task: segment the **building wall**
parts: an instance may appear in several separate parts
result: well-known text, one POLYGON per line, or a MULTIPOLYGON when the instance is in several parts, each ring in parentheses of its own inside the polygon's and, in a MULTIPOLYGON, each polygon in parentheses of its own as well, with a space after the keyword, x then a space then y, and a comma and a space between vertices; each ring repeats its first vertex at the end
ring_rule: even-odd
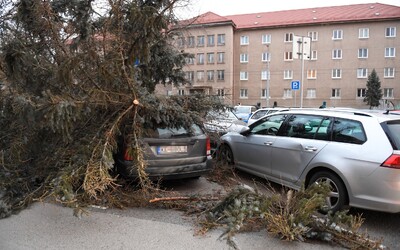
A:
POLYGON ((357 23, 300 27, 290 27, 271 29, 249 30, 240 30, 235 33, 234 44, 234 70, 235 74, 234 83, 235 93, 234 102, 239 102, 243 104, 255 104, 260 101, 264 107, 266 103, 265 97, 261 98, 261 90, 267 86, 267 80, 261 80, 261 71, 268 69, 268 64, 261 61, 261 53, 269 51, 271 56, 269 64, 270 74, 270 106, 275 102, 280 106, 300 106, 301 100, 301 90, 292 91, 292 98, 284 97, 284 89, 291 89, 291 81, 296 80, 301 81, 302 77, 301 71, 302 63, 300 59, 284 60, 284 53, 293 51, 293 42, 284 42, 285 34, 290 33, 299 36, 308 36, 309 32, 317 32, 319 38, 311 43, 311 51, 317 51, 317 59, 305 59, 304 63, 303 90, 303 107, 314 107, 319 106, 325 101, 328 106, 346 106, 362 108, 367 107, 362 98, 357 98, 357 88, 366 88, 367 78, 357 78, 357 68, 367 68, 367 77, 375 69, 381 81, 381 88, 393 88, 394 97, 387 99, 398 105, 400 100, 400 55, 399 22, 376 22, 374 23, 357 23), (396 37, 392 38, 385 37, 385 31, 386 27, 396 27, 396 37), (395 76, 390 78, 384 78, 384 67, 395 68, 395 76), (395 58, 385 58, 385 48, 397 48, 395 58), (359 28, 369 28, 369 38, 359 38, 359 28), (342 30, 343 38, 339 40, 332 40, 333 30, 342 30), (368 58, 358 58, 358 51, 361 47, 368 49, 368 58), (261 43, 262 34, 271 34, 271 43, 267 45, 261 43), (332 59, 332 53, 333 49, 341 49, 342 59, 332 59), (337 79, 332 78, 332 69, 341 69, 341 77, 337 79), (293 79, 284 79, 284 70, 293 70, 293 79), (307 70, 316 70, 316 78, 310 80, 307 76, 307 70), (307 97, 307 91, 310 87, 316 90, 316 96, 312 98, 307 97), (249 45, 240 45, 241 36, 249 36, 249 45), (336 98, 332 97, 332 88, 340 88, 340 97, 336 98), (240 63, 240 54, 248 54, 248 63, 240 63), (248 98, 239 97, 242 88, 248 89, 248 98), (240 80, 240 71, 248 72, 248 80, 240 80))
MULTIPOLYGON (((263 106, 267 106, 267 102, 261 91, 267 89, 267 80, 261 80, 261 71, 270 71, 269 90, 270 98, 268 102, 270 107, 276 102, 278 106, 290 106, 319 107, 323 102, 332 107, 345 107, 368 108, 362 97, 357 97, 357 89, 365 89, 368 75, 375 69, 380 79, 382 89, 389 88, 393 89, 393 96, 385 99, 396 106, 400 106, 400 26, 398 21, 380 21, 378 22, 353 22, 349 23, 282 27, 250 29, 236 29, 231 25, 212 26, 208 25, 193 27, 185 31, 183 37, 205 35, 205 47, 191 47, 183 46, 185 51, 197 55, 194 64, 188 66, 183 70, 195 72, 192 86, 183 86, 179 89, 184 89, 184 94, 190 94, 191 90, 202 90, 211 95, 217 95, 217 89, 224 89, 224 100, 226 104, 234 105, 238 103, 252 105, 259 103, 263 106), (290 33, 297 36, 308 36, 311 31, 318 35, 317 39, 311 42, 311 51, 316 51, 318 58, 304 59, 304 68, 302 77, 302 63, 301 59, 284 60, 284 55, 293 51, 293 43, 284 41, 285 35, 290 33), (197 82, 196 72, 200 70, 224 70, 225 76, 223 81, 216 81, 216 71, 214 81, 197 82), (198 65, 197 60, 198 53, 204 53, 207 61, 206 53, 215 53, 220 52, 225 52, 225 63, 221 64, 215 63, 198 65), (207 38, 208 34, 215 34, 215 43, 217 43, 217 34, 225 34, 225 46, 217 46, 207 47, 207 38), (290 91, 292 80, 302 80, 303 98, 301 98, 301 90, 292 91, 290 95, 284 96, 284 90, 290 91), (389 27, 396 27, 396 37, 385 37, 385 30, 389 27), (385 48, 395 48, 395 57, 385 58, 385 48), (369 34, 368 38, 359 38, 359 32, 360 28, 368 28, 369 34), (362 48, 368 49, 368 58, 358 58, 358 51, 362 48), (357 72, 359 68, 367 69, 367 74, 365 78, 357 78, 357 72), (269 63, 261 61, 263 52, 270 52, 271 59, 269 63), (384 77, 385 68, 394 68, 394 77, 384 77), (342 39, 332 40, 334 30, 342 30, 342 39), (271 35, 271 42, 267 44, 262 44, 262 37, 265 33, 271 35), (342 55, 341 59, 332 59, 333 50, 341 50, 342 55), (332 79, 332 69, 338 69, 342 72, 338 79, 332 79), (240 44, 241 36, 247 36, 249 42, 246 46, 240 44), (307 77, 307 72, 313 69, 316 73, 316 77, 312 79, 307 77), (249 80, 240 80, 240 72, 247 72, 249 80), (340 97, 332 97, 332 89, 340 89, 340 97), (241 54, 248 54, 248 62, 240 62, 241 54), (292 78, 284 79, 284 71, 292 71, 292 78), (309 97, 307 93, 309 89, 315 89, 315 96, 309 97), (241 89, 247 89, 247 97, 240 97, 241 89)), ((173 87, 172 94, 177 94, 179 90, 173 87)))
POLYGON ((180 94, 189 94, 195 91, 200 91, 210 95, 220 95, 221 100, 230 105, 233 101, 232 99, 234 95, 233 90, 233 80, 234 76, 233 67, 233 41, 234 35, 233 30, 233 26, 230 24, 218 25, 212 25, 194 28, 185 29, 182 34, 185 40, 185 44, 182 46, 177 46, 184 49, 188 53, 193 54, 194 58, 194 64, 189 64, 183 69, 187 72, 193 72, 194 76, 191 85, 187 85, 176 88, 171 92, 174 94, 179 94, 179 90, 181 90, 180 94), (198 36, 204 36, 205 40, 204 46, 198 46, 197 43, 198 36), (208 45, 208 35, 214 35, 215 45, 211 46, 208 45), (193 36, 196 42, 196 46, 188 46, 188 37, 193 36), (218 36, 223 34, 225 38, 225 44, 222 45, 218 44, 218 36), (197 71, 204 71, 204 81, 197 79, 197 71), (207 79, 207 71, 214 71, 214 79, 212 80, 207 79), (210 53, 214 54, 214 62, 209 64, 207 55, 210 53), (204 54, 204 64, 199 64, 198 61, 199 54, 204 54), (224 62, 218 62, 218 53, 224 53, 224 62), (224 74, 223 80, 219 80, 217 72, 222 70, 224 74))

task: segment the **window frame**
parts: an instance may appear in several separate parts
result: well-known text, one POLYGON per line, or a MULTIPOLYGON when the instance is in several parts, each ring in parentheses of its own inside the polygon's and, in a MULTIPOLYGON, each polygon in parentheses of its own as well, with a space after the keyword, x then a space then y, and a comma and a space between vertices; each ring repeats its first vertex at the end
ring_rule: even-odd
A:
POLYGON ((341 29, 336 29, 338 30, 333 30, 332 36, 332 40, 342 40, 343 38, 343 30, 341 29))
POLYGON ((242 99, 248 99, 248 89, 240 89, 239 92, 239 98, 242 99))
POLYGON ((393 67, 385 67, 384 70, 384 78, 394 78, 395 76, 395 68, 393 67))
POLYGON ((396 50, 396 48, 394 47, 385 47, 385 58, 395 58, 396 50))
POLYGON ((225 34, 217 34, 217 46, 224 46, 225 44, 225 34))
POLYGON ((359 37, 357 38, 362 39, 368 39, 369 37, 369 28, 359 28, 359 37))
POLYGON ((249 45, 249 36, 245 35, 242 35, 240 38, 240 45, 249 45))
POLYGON ((332 52, 332 59, 334 60, 338 60, 343 59, 343 54, 342 49, 333 49, 332 52))
POLYGON ((385 30, 385 37, 387 38, 391 38, 396 37, 396 27, 392 27, 394 26, 390 27, 386 27, 385 30))
POLYGON ((240 80, 243 81, 247 81, 248 79, 248 72, 246 71, 240 71, 240 80))
POLYGON ((341 79, 342 77, 342 69, 332 69, 332 79, 341 79))
POLYGON ((241 53, 240 56, 240 63, 248 63, 249 61, 249 55, 246 53, 241 53))
POLYGON ((357 78, 360 79, 364 79, 368 77, 368 68, 357 68, 357 78))
POLYGON ((272 35, 270 34, 263 34, 262 36, 261 43, 264 44, 270 44, 272 39, 272 35))
POLYGON ((359 48, 358 51, 358 58, 360 59, 364 59, 368 58, 368 48, 359 48))

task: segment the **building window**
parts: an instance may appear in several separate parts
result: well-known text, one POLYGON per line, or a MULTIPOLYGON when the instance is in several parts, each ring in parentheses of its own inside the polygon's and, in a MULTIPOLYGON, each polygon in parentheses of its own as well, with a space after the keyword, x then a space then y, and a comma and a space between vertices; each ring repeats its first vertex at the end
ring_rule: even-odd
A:
POLYGON ((217 96, 222 97, 224 97, 225 96, 224 89, 217 89, 217 96))
POLYGON ((290 89, 284 89, 283 98, 292 98, 292 90, 290 89))
POLYGON ((308 37, 310 37, 312 41, 317 41, 318 39, 318 32, 314 31, 312 32, 308 32, 308 37))
POLYGON ((219 81, 223 81, 224 79, 224 70, 217 70, 217 80, 219 81))
POLYGON ((214 64, 214 53, 207 53, 207 63, 210 64, 214 64))
POLYGON ((285 52, 284 55, 284 60, 286 61, 293 60, 293 52, 291 51, 289 52, 285 52))
POLYGON ((194 78, 194 72, 192 71, 187 71, 186 74, 186 79, 191 82, 193 82, 194 78))
POLYGON ((240 98, 247 98, 248 96, 248 94, 247 91, 248 93, 247 89, 240 89, 240 98))
POLYGON ((195 45, 195 37, 193 36, 189 36, 188 38, 187 47, 194 47, 195 45))
POLYGON ((284 36, 284 42, 293 42, 293 33, 286 33, 284 36))
POLYGON ((207 44, 210 48, 211 47, 215 46, 215 35, 208 35, 207 38, 207 44))
POLYGON ((207 81, 214 81, 214 71, 212 70, 208 70, 207 73, 207 81))
POLYGON ((197 55, 198 59, 197 64, 201 65, 204 64, 204 53, 200 53, 198 54, 197 55))
POLYGON ((392 98, 394 97, 393 92, 393 88, 384 88, 383 91, 384 89, 383 94, 383 98, 392 98))
POLYGON ((395 68, 384 68, 384 78, 394 78, 395 74, 395 68))
POLYGON ((364 98, 366 95, 366 88, 358 88, 357 91, 357 98, 364 98))
POLYGON ((199 47, 203 47, 205 43, 205 37, 203 36, 198 36, 197 39, 197 46, 199 47))
POLYGON ((313 50, 312 52, 311 50, 311 58, 309 59, 313 60, 317 60, 317 50, 313 50))
POLYGON ((248 45, 249 43, 249 37, 247 36, 241 36, 240 39, 240 45, 248 45))
POLYGON ((284 70, 284 79, 293 79, 293 71, 291 70, 284 70))
POLYGON ((360 28, 359 31, 359 37, 360 39, 364 39, 369 38, 369 29, 367 28, 360 28))
POLYGON ((179 89, 178 91, 178 95, 185 95, 185 93, 184 89, 179 89))
POLYGON ((339 40, 343 39, 343 31, 341 30, 333 30, 333 33, 332 40, 339 40))
POLYGON ((357 71, 357 78, 367 78, 368 73, 368 69, 366 68, 358 68, 357 71))
POLYGON ((248 72, 241 71, 240 74, 240 80, 248 80, 248 72))
POLYGON ((306 98, 316 98, 316 89, 312 88, 308 88, 310 89, 307 89, 307 93, 306 98))
POLYGON ((261 98, 265 99, 266 97, 266 91, 267 93, 266 89, 261 89, 261 98))
POLYGON ((261 80, 269 80, 270 78, 270 72, 268 71, 262 71, 261 74, 261 80))
POLYGON ((262 35, 262 44, 270 44, 271 42, 271 34, 266 34, 262 35))
POLYGON ((187 64, 192 65, 193 65, 195 60, 194 61, 194 57, 187 57, 186 60, 187 64))
POLYGON ((180 48, 184 47, 185 43, 184 37, 178 37, 177 42, 177 46, 180 48))
POLYGON ((270 61, 270 56, 271 56, 269 52, 263 52, 262 55, 262 62, 265 62, 270 61))
POLYGON ((386 27, 385 36, 386 37, 396 37, 396 27, 388 27, 387 29, 386 27))
POLYGON ((340 89, 338 88, 334 88, 333 90, 332 88, 331 97, 334 98, 340 98, 340 89))
POLYGON ((358 58, 368 58, 368 49, 366 48, 360 48, 358 51, 358 58))
POLYGON ((225 34, 218 34, 217 37, 217 44, 221 46, 221 45, 225 45, 225 34))
POLYGON ((393 47, 389 48, 385 48, 385 57, 395 57, 395 48, 393 47))
POLYGON ((342 50, 340 49, 336 49, 332 50, 332 59, 342 59, 342 50))
POLYGON ((218 61, 216 62, 220 63, 224 63, 225 61, 225 53, 223 52, 219 52, 217 53, 218 61))
POLYGON ((338 79, 342 77, 341 70, 342 69, 333 69, 332 72, 332 78, 334 79, 338 79))
POLYGON ((247 63, 248 61, 248 54, 240 54, 240 63, 247 63))
POLYGON ((317 77, 317 70, 307 70, 307 79, 316 79, 317 77))
POLYGON ((199 82, 203 82, 204 80, 204 71, 203 70, 201 71, 197 71, 197 81, 199 82))

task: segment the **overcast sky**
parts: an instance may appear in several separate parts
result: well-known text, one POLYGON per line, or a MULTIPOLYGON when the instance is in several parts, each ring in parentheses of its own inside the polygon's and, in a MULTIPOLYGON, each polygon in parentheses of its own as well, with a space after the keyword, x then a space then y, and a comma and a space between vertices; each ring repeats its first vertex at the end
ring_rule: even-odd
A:
MULTIPOLYGON (((190 18, 204 13, 210 11, 222 16, 238 14, 265 12, 284 10, 320 7, 333 6, 368 3, 373 3, 376 1, 360 0, 337 0, 333 1, 323 0, 274 0, 276 1, 268 0, 190 0, 189 6, 181 9, 177 12, 180 18, 190 18)), ((380 0, 379 3, 400 6, 400 0, 380 0)))

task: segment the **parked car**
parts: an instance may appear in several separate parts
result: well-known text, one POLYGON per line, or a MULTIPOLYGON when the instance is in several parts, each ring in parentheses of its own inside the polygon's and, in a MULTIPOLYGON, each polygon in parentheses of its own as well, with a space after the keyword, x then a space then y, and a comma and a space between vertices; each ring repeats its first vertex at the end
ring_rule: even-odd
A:
POLYGON ((211 152, 213 156, 220 142, 220 137, 228 132, 240 131, 244 127, 246 126, 246 123, 240 119, 230 110, 224 110, 226 111, 215 112, 211 112, 206 116, 206 120, 204 124, 204 128, 210 137, 211 143, 211 152))
POLYGON ((254 106, 242 105, 237 105, 239 106, 235 106, 233 111, 238 118, 242 120, 243 120, 246 124, 250 116, 253 112, 257 110, 258 109, 254 106))
POLYGON ((288 108, 262 108, 253 112, 249 118, 247 122, 247 125, 250 125, 262 117, 266 115, 274 113, 280 111, 286 111, 290 109, 288 108))
POLYGON ((328 182, 332 190, 327 200, 326 208, 334 212, 349 206, 395 213, 400 212, 400 118, 396 115, 363 112, 351 110, 346 111, 314 110, 294 110, 275 113, 264 117, 244 129, 239 133, 231 132, 221 137, 222 143, 218 151, 219 157, 232 164, 239 169, 294 189, 300 189, 303 184, 307 187, 314 183, 328 182))
MULTIPOLYGON (((210 140, 209 138, 200 126, 193 124, 190 129, 180 128, 170 128, 144 129, 144 137, 141 143, 147 165, 145 170, 150 179, 174 179, 198 177, 210 171, 212 167, 211 161, 210 140)), ((134 161, 133 154, 135 147, 128 142, 126 138, 121 138, 118 152, 115 156, 116 168, 118 173, 127 177, 138 178, 138 173, 134 161)))
POLYGON ((204 124, 206 131, 212 133, 216 132, 220 134, 220 135, 224 134, 228 132, 238 131, 242 129, 243 126, 246 126, 246 123, 240 119, 230 110, 226 110, 226 111, 215 112, 211 112, 206 116, 206 120, 204 124))

